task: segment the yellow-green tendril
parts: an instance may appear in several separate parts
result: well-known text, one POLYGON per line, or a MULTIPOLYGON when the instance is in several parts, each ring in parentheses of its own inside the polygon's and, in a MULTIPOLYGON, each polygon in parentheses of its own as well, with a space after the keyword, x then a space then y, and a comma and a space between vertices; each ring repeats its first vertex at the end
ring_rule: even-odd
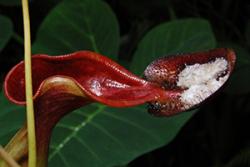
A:
POLYGON ((34 111, 33 102, 32 83, 31 62, 31 46, 30 29, 29 8, 28 4, 28 0, 22 0, 23 17, 24 29, 24 42, 25 54, 24 58, 25 64, 25 76, 26 106, 27 123, 28 137, 28 167, 35 167, 36 165, 36 145, 35 126, 34 111))

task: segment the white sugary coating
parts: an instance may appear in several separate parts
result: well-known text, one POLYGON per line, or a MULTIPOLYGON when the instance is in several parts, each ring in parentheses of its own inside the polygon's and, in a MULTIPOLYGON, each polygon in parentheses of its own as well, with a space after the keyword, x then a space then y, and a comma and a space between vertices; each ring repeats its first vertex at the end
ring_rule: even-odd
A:
POLYGON ((184 68, 184 70, 179 73, 178 78, 177 86, 184 88, 187 88, 182 94, 180 98, 181 100, 184 104, 184 108, 188 108, 199 103, 208 97, 222 86, 228 78, 230 74, 226 74, 226 75, 222 77, 219 77, 219 75, 226 71, 228 63, 227 62, 224 58, 217 58, 216 60, 205 64, 199 64, 189 65, 184 68))

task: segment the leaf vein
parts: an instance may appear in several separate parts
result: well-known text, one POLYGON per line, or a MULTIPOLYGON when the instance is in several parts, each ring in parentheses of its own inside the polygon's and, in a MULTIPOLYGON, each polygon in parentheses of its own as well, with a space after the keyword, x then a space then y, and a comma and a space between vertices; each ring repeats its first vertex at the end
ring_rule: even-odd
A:
POLYGON ((111 117, 124 122, 135 127, 145 133, 149 135, 150 136, 152 136, 150 137, 158 142, 162 142, 162 139, 158 137, 157 137, 153 134, 151 133, 146 129, 139 125, 134 123, 129 120, 119 117, 109 112, 101 112, 104 114, 111 117))

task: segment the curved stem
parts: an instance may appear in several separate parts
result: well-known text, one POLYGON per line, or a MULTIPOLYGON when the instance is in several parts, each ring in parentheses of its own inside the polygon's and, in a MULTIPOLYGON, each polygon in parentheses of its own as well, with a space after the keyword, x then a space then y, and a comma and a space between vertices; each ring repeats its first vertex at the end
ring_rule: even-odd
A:
POLYGON ((35 167, 36 165, 36 142, 35 127, 34 110, 33 103, 32 82, 31 63, 31 45, 30 30, 30 26, 29 11, 28 0, 22 0, 23 18, 24 28, 25 56, 24 60, 25 62, 25 82, 26 96, 26 100, 27 108, 26 106, 27 114, 26 112, 27 118, 28 140, 28 166, 31 167, 35 167))

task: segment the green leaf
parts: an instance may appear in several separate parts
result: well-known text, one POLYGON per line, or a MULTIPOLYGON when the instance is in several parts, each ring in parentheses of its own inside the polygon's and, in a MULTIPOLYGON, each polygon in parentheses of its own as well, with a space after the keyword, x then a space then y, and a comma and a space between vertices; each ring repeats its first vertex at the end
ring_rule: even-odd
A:
POLYGON ((13 32, 13 27, 12 23, 10 19, 4 16, 0 15, 0 52, 3 49, 11 37, 13 32))
POLYGON ((20 5, 21 4, 21 0, 0 0, 0 3, 1 5, 10 6, 20 5))
POLYGON ((235 52, 236 54, 236 63, 235 68, 228 82, 224 91, 227 93, 232 94, 240 94, 249 93, 250 91, 250 86, 249 88, 250 82, 250 78, 246 76, 248 76, 250 72, 250 54, 247 49, 237 44, 233 43, 227 43, 220 43, 219 46, 232 48, 235 52))
POLYGON ((172 140, 183 125, 191 116, 193 112, 185 113, 169 118, 164 118, 154 117, 146 113, 144 108, 138 107, 121 109, 111 108, 101 105, 94 104, 77 110, 67 116, 59 123, 53 133, 49 159, 49 166, 67 166, 76 167, 80 166, 89 167, 104 167, 127 164, 129 162, 140 155, 164 145, 172 140))
MULTIPOLYGON (((144 153, 151 151, 168 143, 175 137, 181 128, 189 119, 195 111, 185 113, 169 118, 157 118, 145 113, 146 109, 140 107, 121 109, 108 108, 102 105, 90 105, 90 106, 82 108, 67 116, 64 120, 59 123, 54 132, 51 146, 49 162, 49 166, 91 166, 91 167, 123 165, 144 153)), ((152 57, 153 53, 160 53, 165 54, 178 52, 191 51, 212 48, 215 46, 215 42, 214 37, 208 23, 203 20, 195 20, 191 19, 167 24, 175 26, 170 26, 170 31, 166 30, 160 34, 158 40, 151 40, 158 32, 149 32, 140 44, 135 56, 135 62, 133 62, 132 69, 138 73, 143 71, 147 64, 144 60, 151 61, 156 58, 156 55, 152 57), (171 41, 171 38, 181 45, 173 50, 165 50, 160 47, 164 41, 171 41), (169 35, 179 27, 187 27, 174 34, 183 34, 182 38, 176 37, 169 35), (193 23, 198 27, 192 27, 193 23), (141 65, 140 70, 136 67, 141 65), (198 34, 190 32, 197 32, 198 34), (166 39, 161 37, 166 37, 166 39)))
POLYGON ((25 111, 24 107, 21 107, 13 104, 8 101, 4 95, 4 93, 2 92, 0 92, 0 145, 5 145, 16 132, 23 126, 25 115, 25 111))
POLYGON ((115 16, 109 6, 105 2, 98 0, 65 0, 57 5, 47 16, 41 25, 38 31, 36 40, 33 46, 33 51, 36 53, 45 53, 55 55, 68 53, 77 51, 78 50, 90 50, 95 51, 113 58, 117 57, 119 42, 119 30, 117 21, 115 16))
MULTIPOLYGON (((72 167, 84 166, 88 167, 89 166, 93 167, 98 166, 104 167, 125 164, 142 154, 164 145, 170 141, 175 137, 176 133, 191 116, 190 112, 181 114, 170 118, 162 118, 154 117, 146 113, 144 107, 140 107, 120 109, 112 108, 97 104, 86 106, 73 112, 60 121, 53 132, 52 142, 50 147, 49 166, 57 167, 58 166, 67 166, 67 164, 72 167)), ((1 92, 0 97, 0 144, 4 146, 16 132, 19 129, 23 126, 24 122, 25 112, 24 108, 10 103, 1 92)))
MULTIPOLYGON (((135 158, 145 153, 169 143, 176 135, 184 124, 188 121, 195 111, 184 113, 168 118, 162 118, 154 117, 148 114, 140 107, 120 109, 110 108, 102 105, 94 104, 79 109, 68 115, 57 125, 54 131, 50 148, 49 165, 54 167, 61 166, 67 166, 76 167, 80 166, 91 167, 105 167, 126 164, 135 158)), ((214 47, 214 38, 207 22, 203 20, 185 20, 183 21, 177 21, 175 28, 171 28, 167 32, 168 36, 164 33, 160 34, 171 40, 176 41, 175 43, 183 43, 181 47, 174 50, 180 53, 184 51, 192 50, 203 48, 210 48, 214 47), (190 37, 188 41, 185 41, 186 38, 173 37, 169 32, 173 31, 177 28, 186 25, 191 25, 196 24, 198 28, 194 30, 202 37, 198 37, 193 34, 194 40, 190 37), (207 30, 207 33, 198 33, 207 30), (199 44, 193 46, 192 43, 199 44), (198 42, 193 41, 197 38, 198 42), (191 49, 188 47, 195 47, 191 49)), ((157 56, 151 57, 156 50, 160 49, 165 39, 160 39, 152 41, 150 40, 146 43, 142 40, 136 53, 137 64, 140 62, 142 66, 146 66, 147 62, 138 58, 150 60, 155 59, 157 56)), ((47 41, 44 36, 44 42, 42 46, 49 52, 54 52, 53 46, 57 55, 62 52, 70 51, 70 48, 59 47, 52 43, 53 38, 47 41)), ((175 35, 185 34, 185 31, 190 31, 187 26, 186 29, 182 29, 175 35)), ((71 5, 65 1, 53 10, 52 13, 62 5, 65 9, 64 3, 71 5)), ((105 53, 111 52, 109 46, 101 51, 105 53)), ((107 36, 107 41, 112 41, 112 36, 107 36)), ((60 35, 66 35, 60 33, 64 27, 58 30, 60 35)), ((89 0, 89 3, 94 2, 99 2, 96 0, 89 0)), ((9 127, 4 124, 0 129, 9 127)), ((99 10, 96 10, 97 15, 100 17, 99 10)), ((142 72, 142 67, 136 72, 142 72)), ((49 21, 56 22, 56 18, 49 21)), ((145 38, 151 34, 154 35, 151 31, 145 38)), ((10 119, 5 116, 1 119, 10 119)), ((166 52, 163 54, 171 53, 175 53, 173 52, 166 52)), ((137 68, 131 68, 136 71, 137 68)), ((136 63, 133 61, 134 67, 136 63)), ((77 14, 82 12, 77 11, 77 14)), ((0 130, 1 135, 3 130, 0 130)), ((67 25, 67 21, 65 21, 66 26, 67 25)))
POLYGON ((178 20, 165 23, 158 26, 154 28, 149 32, 145 36, 140 43, 133 58, 131 66, 131 70, 137 74, 141 74, 149 63, 158 58, 164 56, 184 53, 197 51, 210 49, 215 47, 215 39, 211 29, 210 24, 206 20, 200 19, 186 19, 184 20, 178 20))

